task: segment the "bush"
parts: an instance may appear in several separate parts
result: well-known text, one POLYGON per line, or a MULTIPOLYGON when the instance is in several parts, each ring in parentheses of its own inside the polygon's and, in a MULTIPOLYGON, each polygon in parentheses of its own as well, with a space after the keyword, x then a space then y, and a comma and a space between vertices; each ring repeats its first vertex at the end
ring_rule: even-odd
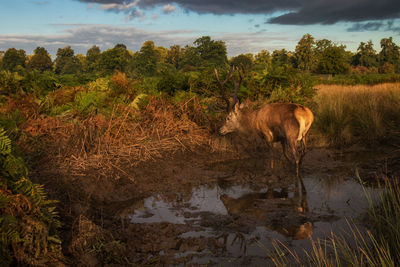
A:
POLYGON ((400 82, 400 74, 382 74, 372 73, 368 73, 366 74, 358 74, 340 75, 336 75, 331 78, 333 79, 325 80, 320 80, 319 83, 324 84, 331 84, 352 85, 364 84, 367 85, 374 85, 383 83, 387 83, 400 82))
POLYGON ((271 85, 272 90, 269 97, 268 102, 291 102, 310 105, 312 104, 312 99, 315 94, 315 91, 313 87, 315 83, 313 77, 309 74, 305 73, 300 73, 293 71, 287 71, 276 74, 267 74, 265 78, 266 82, 271 85))
POLYGON ((26 167, 21 157, 15 155, 15 150, 12 145, 11 141, 6 135, 4 130, 0 128, 0 221, 0 266, 7 266, 16 263, 21 266, 45 266, 50 264, 55 265, 60 265, 63 258, 61 250, 61 243, 56 230, 61 226, 57 214, 55 211, 54 201, 48 200, 42 186, 33 183, 27 178, 28 172, 26 167))

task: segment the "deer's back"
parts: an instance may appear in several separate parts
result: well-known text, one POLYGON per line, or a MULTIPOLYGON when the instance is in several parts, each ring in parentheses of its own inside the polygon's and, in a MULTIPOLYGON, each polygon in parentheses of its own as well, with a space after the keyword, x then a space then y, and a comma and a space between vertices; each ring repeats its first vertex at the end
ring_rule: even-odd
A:
POLYGON ((313 117, 312 113, 308 108, 298 104, 290 103, 271 103, 263 106, 255 112, 253 120, 256 128, 265 134, 270 133, 276 140, 283 137, 286 138, 288 134, 301 137, 308 131, 313 121, 313 117))

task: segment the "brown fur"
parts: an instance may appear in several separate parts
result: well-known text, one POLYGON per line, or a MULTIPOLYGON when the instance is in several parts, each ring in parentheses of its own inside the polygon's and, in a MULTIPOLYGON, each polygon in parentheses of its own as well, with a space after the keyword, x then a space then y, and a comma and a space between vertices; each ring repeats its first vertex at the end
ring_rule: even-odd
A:
POLYGON ((314 118, 313 114, 310 109, 301 105, 292 103, 273 103, 264 105, 259 109, 253 111, 236 106, 229 116, 234 116, 237 122, 234 124, 227 121, 221 129, 222 134, 234 131, 238 131, 244 133, 254 132, 262 136, 268 143, 271 148, 273 142, 281 142, 285 156, 289 158, 286 149, 290 150, 296 162, 296 172, 298 175, 298 168, 305 153, 306 143, 306 136, 313 122, 314 118))

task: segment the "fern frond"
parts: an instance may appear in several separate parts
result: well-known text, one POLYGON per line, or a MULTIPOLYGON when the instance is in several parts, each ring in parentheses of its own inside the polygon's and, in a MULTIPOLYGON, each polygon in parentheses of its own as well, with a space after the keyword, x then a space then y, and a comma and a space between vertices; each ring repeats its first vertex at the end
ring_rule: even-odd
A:
POLYGON ((6 136, 6 132, 4 129, 0 128, 0 154, 5 155, 9 155, 11 152, 11 141, 7 135, 6 136))

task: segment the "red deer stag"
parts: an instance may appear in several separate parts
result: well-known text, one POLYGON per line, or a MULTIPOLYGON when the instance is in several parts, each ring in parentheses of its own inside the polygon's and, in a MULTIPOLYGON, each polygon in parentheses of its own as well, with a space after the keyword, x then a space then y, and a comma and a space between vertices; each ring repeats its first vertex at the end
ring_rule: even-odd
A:
POLYGON ((215 68, 215 74, 221 90, 221 96, 227 104, 227 116, 225 122, 218 132, 223 135, 232 132, 238 132, 244 134, 255 133, 265 139, 269 147, 270 153, 271 166, 273 169, 273 161, 272 144, 275 142, 281 142, 284 156, 289 160, 288 149, 292 154, 296 164, 296 174, 298 177, 299 167, 305 154, 306 146, 306 136, 313 122, 314 118, 313 114, 310 109, 299 104, 291 103, 276 103, 266 104, 256 110, 250 110, 239 103, 237 96, 237 91, 244 77, 244 68, 233 67, 228 73, 224 81, 221 81, 217 70, 215 68), (238 72, 238 79, 233 79, 234 87, 233 101, 231 103, 225 86, 226 82, 232 78, 235 70, 238 72))

